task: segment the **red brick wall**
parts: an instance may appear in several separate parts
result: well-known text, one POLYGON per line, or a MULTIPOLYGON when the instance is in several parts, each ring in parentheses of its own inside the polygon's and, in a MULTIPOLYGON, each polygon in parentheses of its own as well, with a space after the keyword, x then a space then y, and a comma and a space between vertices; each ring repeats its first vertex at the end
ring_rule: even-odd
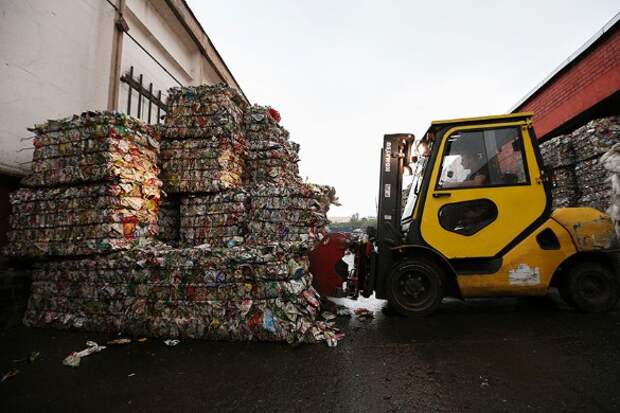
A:
POLYGON ((550 81, 526 102, 514 111, 534 111, 533 123, 538 139, 544 138, 547 134, 620 89, 620 25, 614 25, 613 32, 581 56, 566 69, 550 81))

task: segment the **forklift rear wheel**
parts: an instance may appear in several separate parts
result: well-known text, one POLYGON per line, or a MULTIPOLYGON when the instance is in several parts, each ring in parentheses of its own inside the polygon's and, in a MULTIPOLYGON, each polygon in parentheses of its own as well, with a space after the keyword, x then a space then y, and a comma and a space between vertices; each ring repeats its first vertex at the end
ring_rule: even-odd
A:
POLYGON ((618 300, 618 283, 612 272, 605 266, 599 263, 593 262, 583 262, 575 265, 569 271, 567 282, 570 299, 574 304, 577 309, 583 312, 605 312, 614 308, 618 300))
POLYGON ((414 259, 408 259, 396 265, 391 272, 388 279, 387 290, 388 304, 399 313, 406 316, 425 316, 430 314, 435 311, 442 301, 445 284, 443 270, 430 260, 421 257, 414 259))

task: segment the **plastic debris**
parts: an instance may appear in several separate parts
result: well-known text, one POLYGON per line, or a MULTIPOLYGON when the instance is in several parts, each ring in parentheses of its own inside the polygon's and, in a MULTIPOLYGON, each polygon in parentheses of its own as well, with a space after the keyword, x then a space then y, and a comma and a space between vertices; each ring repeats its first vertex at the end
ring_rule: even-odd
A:
POLYGON ((165 345, 170 347, 174 347, 180 343, 180 340, 176 339, 167 339, 169 340, 164 340, 164 343, 165 345))
POLYGON ((16 369, 14 369, 4 374, 1 379, 0 382, 3 383, 9 379, 13 377, 14 377, 20 373, 20 371, 16 369))
POLYGON ((362 321, 369 321, 373 319, 375 314, 371 311, 365 308, 358 308, 354 310, 354 312, 359 320, 362 321))
POLYGON ((21 359, 13 360, 14 363, 26 362, 33 363, 37 361, 40 357, 40 352, 31 352, 28 356, 21 359))
POLYGON ((99 352, 107 348, 99 345, 95 342, 91 341, 87 341, 86 344, 87 348, 78 352, 74 352, 68 355, 63 361, 63 365, 70 367, 76 368, 80 366, 81 359, 94 353, 99 352))
POLYGON ((133 341, 131 339, 127 338, 121 338, 117 339, 111 340, 106 343, 108 345, 122 345, 129 344, 133 341))

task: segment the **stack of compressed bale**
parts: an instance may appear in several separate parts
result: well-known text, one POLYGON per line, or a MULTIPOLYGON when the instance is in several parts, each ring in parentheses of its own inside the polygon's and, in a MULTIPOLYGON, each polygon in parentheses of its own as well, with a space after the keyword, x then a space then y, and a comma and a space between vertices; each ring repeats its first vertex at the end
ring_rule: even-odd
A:
POLYGON ((241 129, 245 102, 236 90, 225 85, 219 84, 212 86, 182 87, 170 89, 168 95, 169 111, 166 115, 161 131, 163 141, 161 147, 162 179, 166 193, 209 193, 236 188, 241 185, 241 177, 246 150, 246 142, 241 129))
POLYGON ((34 272, 32 293, 25 319, 27 325, 165 337, 183 337, 230 340, 260 340, 298 342, 311 342, 327 340, 329 345, 335 345, 341 334, 323 322, 317 321, 319 309, 318 295, 312 287, 306 260, 293 260, 288 252, 276 245, 260 248, 239 247, 212 249, 206 246, 176 249, 162 244, 89 258, 48 262, 38 265, 34 272))
POLYGON ((620 116, 597 119, 577 129, 571 133, 571 141, 575 150, 575 171, 576 179, 580 192, 580 196, 577 202, 578 206, 591 206, 604 212, 610 205, 610 192, 611 188, 606 169, 600 161, 600 157, 616 143, 620 142, 620 116))
POLYGON ((579 193, 574 165, 575 159, 574 149, 570 139, 570 135, 560 135, 545 142, 540 145, 540 149, 545 165, 553 169, 554 180, 552 189, 553 207, 557 208, 574 206, 579 198, 579 193))
POLYGON ((248 159, 244 176, 250 197, 250 204, 248 214, 248 232, 246 238, 247 245, 267 245, 274 242, 296 243, 304 254, 327 232, 327 222, 326 213, 330 203, 335 201, 333 188, 303 183, 299 176, 298 157, 299 146, 289 140, 289 133, 279 124, 280 114, 270 107, 254 105, 246 113, 244 120, 244 131, 249 142, 248 159))
POLYGON ((179 211, 180 220, 179 237, 181 246, 190 246, 208 243, 217 246, 237 244, 244 234, 244 219, 243 208, 239 209, 236 201, 229 202, 245 195, 237 193, 242 183, 242 175, 247 149, 247 144, 242 128, 243 114, 247 104, 236 90, 225 85, 219 84, 212 86, 174 88, 169 91, 170 110, 166 116, 162 130, 162 177, 165 192, 179 195, 180 200, 179 211))
POLYGON ((181 234, 181 244, 190 246, 206 244, 216 247, 230 247, 243 244, 246 231, 246 221, 248 198, 247 193, 241 189, 209 194, 192 195, 184 197, 181 202, 181 216, 180 220, 181 234))
POLYGON ((238 340, 270 340, 294 342, 327 341, 334 346, 342 334, 318 318, 319 302, 317 292, 312 288, 306 253, 316 238, 317 229, 326 225, 325 213, 334 196, 333 189, 301 183, 298 177, 279 193, 273 192, 275 178, 268 190, 241 187, 241 167, 246 154, 243 134, 232 114, 217 108, 218 103, 232 108, 229 89, 219 86, 182 89, 172 93, 170 118, 162 129, 165 153, 161 162, 166 188, 172 195, 160 216, 169 218, 168 233, 154 231, 154 235, 171 243, 175 240, 174 227, 178 228, 179 247, 154 241, 120 252, 37 264, 25 322, 30 325, 80 329, 140 335, 238 340), (245 241, 251 211, 257 222, 268 222, 265 228, 256 227, 254 243, 245 241), (252 212, 250 198, 252 189, 261 200, 271 203, 272 208, 261 214, 256 206, 252 212), (280 228, 281 223, 312 232, 306 238, 300 229, 290 238, 280 228), (236 156, 235 165, 220 163, 222 156, 236 156))
POLYGON ((620 143, 616 143, 601 157, 600 161, 603 166, 611 175, 609 179, 611 184, 610 199, 610 205, 607 212, 612 219, 615 227, 616 235, 620 238, 620 143))
POLYGON ((151 127, 120 113, 110 112, 86 112, 63 119, 50 121, 34 127, 34 150, 31 174, 23 180, 24 187, 11 195, 12 212, 10 216, 8 255, 36 257, 82 255, 107 252, 129 248, 138 243, 151 240, 158 232, 158 213, 161 183, 158 178, 157 156, 159 148, 158 136, 151 127))
POLYGON ((248 233, 246 239, 248 245, 268 245, 275 242, 293 243, 301 248, 302 253, 306 253, 313 248, 323 237, 327 232, 328 219, 326 215, 330 204, 335 202, 335 194, 332 187, 296 182, 283 187, 265 184, 254 185, 250 190, 250 202, 248 220, 248 233))
POLYGON ((244 119, 244 132, 249 145, 244 176, 244 184, 249 185, 260 183, 270 183, 278 185, 286 185, 292 181, 300 182, 298 165, 299 159, 299 145, 289 140, 289 132, 279 124, 280 116, 278 112, 272 108, 264 106, 254 105, 247 110, 244 119))
POLYGON ((608 175, 599 158, 616 143, 620 141, 620 117, 614 116, 594 120, 568 134, 556 137, 540 145, 541 153, 547 165, 553 168, 555 179, 553 191, 554 201, 554 207, 564 207, 587 206, 604 211, 610 206, 610 186, 608 175))

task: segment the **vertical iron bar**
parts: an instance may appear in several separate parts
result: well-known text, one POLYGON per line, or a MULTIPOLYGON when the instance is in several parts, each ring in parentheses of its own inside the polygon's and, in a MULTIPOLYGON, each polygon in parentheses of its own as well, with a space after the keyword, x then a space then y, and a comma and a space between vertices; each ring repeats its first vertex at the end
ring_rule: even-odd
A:
POLYGON ((142 120, 142 101, 143 85, 142 87, 143 79, 143 74, 140 74, 139 79, 139 87, 138 92, 139 90, 138 103, 138 113, 137 117, 142 120))
POLYGON ((129 92, 128 96, 127 109, 127 114, 130 115, 131 113, 131 104, 132 92, 131 81, 133 80, 133 76, 134 68, 132 65, 130 68, 129 76, 130 82, 128 82, 129 92))
POLYGON ((161 90, 159 90, 158 95, 158 103, 159 103, 157 107, 157 124, 161 123, 160 122, 161 116, 161 90))
POLYGON ((153 86, 152 81, 149 85, 149 96, 148 101, 149 99, 148 114, 148 122, 150 125, 151 121, 151 114, 152 106, 153 100, 152 102, 153 96, 153 86))

